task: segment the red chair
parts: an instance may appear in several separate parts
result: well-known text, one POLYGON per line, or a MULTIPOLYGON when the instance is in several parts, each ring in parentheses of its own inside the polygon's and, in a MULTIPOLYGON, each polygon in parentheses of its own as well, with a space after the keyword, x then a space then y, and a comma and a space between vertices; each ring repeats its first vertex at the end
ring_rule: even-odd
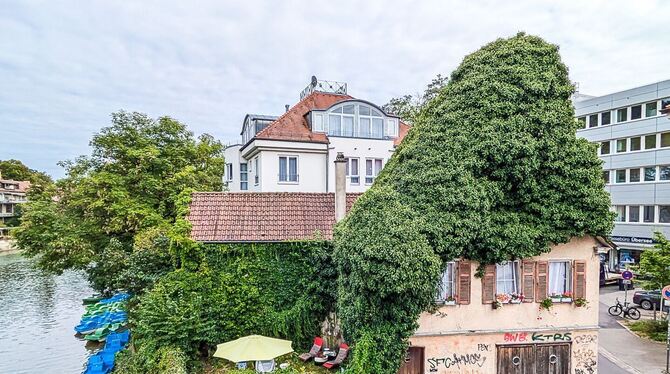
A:
POLYGON ((304 362, 308 361, 314 357, 321 351, 323 344, 323 339, 320 337, 315 337, 313 344, 309 352, 301 354, 299 358, 304 362))
POLYGON ((341 345, 340 343, 340 348, 338 354, 334 360, 324 363, 323 366, 324 367, 328 369, 331 369, 338 366, 342 364, 347 357, 349 349, 348 345, 344 343, 342 343, 341 345))

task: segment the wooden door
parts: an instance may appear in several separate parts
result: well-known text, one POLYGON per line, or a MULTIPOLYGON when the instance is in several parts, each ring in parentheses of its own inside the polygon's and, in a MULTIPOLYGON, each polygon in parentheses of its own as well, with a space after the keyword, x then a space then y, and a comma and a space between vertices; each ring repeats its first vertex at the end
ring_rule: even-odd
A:
POLYGON ((538 344, 536 348, 536 374, 566 374, 570 373, 570 344, 538 344))
POLYGON ((397 374, 423 374, 424 370, 424 347, 415 347, 411 346, 406 353, 403 364, 401 366, 397 374))
POLYGON ((507 346, 497 346, 497 374, 535 374, 535 351, 533 345, 511 345, 507 346))

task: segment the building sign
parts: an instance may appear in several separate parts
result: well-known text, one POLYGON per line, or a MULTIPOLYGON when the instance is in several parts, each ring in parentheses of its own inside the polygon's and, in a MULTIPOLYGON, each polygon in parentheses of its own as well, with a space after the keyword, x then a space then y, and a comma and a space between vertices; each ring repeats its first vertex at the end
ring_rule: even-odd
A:
POLYGON ((640 237, 618 236, 613 236, 609 238, 614 242, 628 243, 645 244, 653 244, 655 243, 654 239, 650 238, 640 237))

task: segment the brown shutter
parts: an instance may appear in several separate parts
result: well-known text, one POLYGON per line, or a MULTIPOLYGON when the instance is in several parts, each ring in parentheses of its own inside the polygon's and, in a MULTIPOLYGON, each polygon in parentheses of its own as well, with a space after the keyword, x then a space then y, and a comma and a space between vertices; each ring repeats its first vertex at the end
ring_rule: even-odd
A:
POLYGON ((470 304, 471 294, 471 265, 470 261, 463 260, 458 262, 458 267, 457 290, 458 290, 456 299, 457 299, 458 304, 470 304))
POLYGON ((537 279, 536 296, 535 301, 540 302, 547 298, 548 271, 548 261, 536 261, 537 273, 537 279))
POLYGON ((574 298, 586 298, 586 261, 582 260, 574 260, 574 274, 573 278, 574 284, 573 290, 574 294, 574 298))
POLYGON ((524 296, 524 302, 531 302, 534 300, 535 292, 535 261, 523 261, 522 266, 522 272, 523 276, 522 281, 522 289, 521 291, 524 296))
POLYGON ((488 303, 492 303, 495 299, 496 280, 495 265, 486 265, 482 279, 482 303, 486 304, 488 303))

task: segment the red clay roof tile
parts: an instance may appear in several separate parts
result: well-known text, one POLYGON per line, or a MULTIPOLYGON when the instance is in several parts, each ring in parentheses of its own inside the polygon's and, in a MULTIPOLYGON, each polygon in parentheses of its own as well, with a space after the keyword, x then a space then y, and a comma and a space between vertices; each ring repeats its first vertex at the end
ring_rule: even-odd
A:
MULTIPOLYGON (((189 214, 187 218, 192 225, 191 239, 201 242, 273 242, 322 238, 328 240, 332 240, 335 221, 334 193, 315 193, 267 192, 260 193, 198 192, 192 195, 189 214)), ((347 193, 347 212, 361 193, 347 193)))

